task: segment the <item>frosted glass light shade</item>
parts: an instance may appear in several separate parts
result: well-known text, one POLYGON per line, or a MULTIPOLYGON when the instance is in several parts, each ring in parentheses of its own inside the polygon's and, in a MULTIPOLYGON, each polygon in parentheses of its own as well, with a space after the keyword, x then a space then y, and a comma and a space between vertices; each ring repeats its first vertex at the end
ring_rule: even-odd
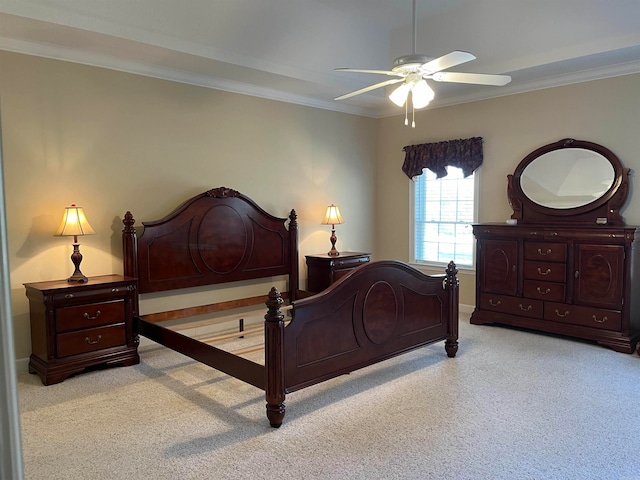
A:
POLYGON ((427 106, 434 97, 435 95, 433 91, 424 79, 422 79, 413 86, 412 91, 412 101, 414 109, 419 109, 427 106))
POLYGON ((407 99, 410 88, 411 88, 409 84, 405 82, 398 87, 389 95, 389 99, 395 104, 400 107, 404 105, 407 99))

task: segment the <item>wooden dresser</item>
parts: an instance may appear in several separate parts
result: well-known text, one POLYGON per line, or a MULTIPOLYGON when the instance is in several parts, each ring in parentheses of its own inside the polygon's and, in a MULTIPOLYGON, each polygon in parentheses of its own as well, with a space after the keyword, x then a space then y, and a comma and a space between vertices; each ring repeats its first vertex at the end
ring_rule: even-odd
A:
POLYGON ((470 322, 476 324, 496 322, 593 340, 621 352, 631 353, 637 341, 640 330, 638 323, 638 302, 632 296, 632 281, 640 272, 637 264, 639 235, 635 227, 602 227, 579 228, 524 225, 481 224, 473 226, 477 241, 477 277, 476 308, 470 322))
POLYGON ((29 365, 29 373, 37 373, 45 385, 59 383, 71 375, 97 365, 130 365, 139 363, 137 335, 134 335, 132 321, 134 313, 136 290, 136 279, 117 275, 89 277, 88 283, 70 283, 65 280, 30 283, 25 284, 26 294, 29 300, 32 348, 29 365))
MULTIPOLYGON (((623 169, 617 157, 603 147, 591 143, 567 139, 541 148, 523 160, 513 176, 509 175, 508 196, 515 213, 509 223, 477 224, 472 228, 477 241, 476 260, 476 308, 471 317, 471 324, 498 323, 591 340, 620 352, 633 353, 640 336, 640 294, 637 281, 640 270, 639 234, 637 227, 625 226, 618 212, 626 197, 628 186, 627 169, 623 169), (596 153, 612 164, 609 189, 595 201, 564 208, 555 208, 532 201, 523 187, 527 165, 553 151, 553 176, 564 170, 561 163, 568 160, 556 154, 565 153, 579 162, 586 161, 574 149, 583 149, 596 153)), ((572 188, 572 201, 580 201, 572 188)), ((589 175, 594 167, 588 167, 585 173, 589 175)))

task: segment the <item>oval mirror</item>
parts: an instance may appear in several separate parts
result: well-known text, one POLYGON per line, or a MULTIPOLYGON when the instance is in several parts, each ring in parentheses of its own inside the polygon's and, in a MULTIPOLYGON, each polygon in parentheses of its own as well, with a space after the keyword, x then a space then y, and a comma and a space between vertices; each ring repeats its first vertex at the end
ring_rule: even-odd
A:
POLYGON ((601 198, 613 185, 615 178, 615 171, 610 161, 602 155, 594 151, 581 148, 566 148, 545 153, 535 159, 524 168, 520 180, 520 185, 524 194, 533 202, 544 207, 562 209, 581 207, 601 198))
POLYGON ((513 175, 508 175, 508 199, 514 211, 511 218, 523 223, 566 223, 624 225, 619 209, 623 206, 628 193, 628 168, 623 167, 616 155, 605 147, 592 142, 567 138, 538 148, 525 157, 516 168, 513 175))

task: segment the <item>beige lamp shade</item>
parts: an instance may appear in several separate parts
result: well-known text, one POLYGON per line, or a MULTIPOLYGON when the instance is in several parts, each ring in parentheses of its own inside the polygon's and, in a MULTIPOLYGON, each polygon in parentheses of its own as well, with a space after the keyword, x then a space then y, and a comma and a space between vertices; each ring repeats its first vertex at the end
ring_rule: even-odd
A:
POLYGON ((327 207, 326 213, 324 218, 321 224, 326 225, 343 224, 344 221, 337 206, 333 204, 327 207))
POLYGON ((89 223, 85 215, 83 208, 73 204, 65 209, 62 220, 54 236, 75 236, 73 237, 95 234, 95 232, 89 223))

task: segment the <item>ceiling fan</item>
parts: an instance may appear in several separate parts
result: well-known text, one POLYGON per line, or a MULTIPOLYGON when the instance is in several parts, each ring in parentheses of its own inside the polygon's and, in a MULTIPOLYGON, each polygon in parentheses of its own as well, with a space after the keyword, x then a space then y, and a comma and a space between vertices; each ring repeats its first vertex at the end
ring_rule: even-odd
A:
MULTIPOLYGON (((407 102, 410 92, 412 99, 412 109, 419 109, 428 105, 435 95, 426 80, 433 80, 437 82, 444 82, 474 84, 497 86, 503 86, 511 82, 511 76, 505 75, 447 72, 442 71, 477 58, 472 54, 462 51, 454 51, 438 58, 434 58, 416 53, 416 31, 417 27, 416 8, 416 0, 413 0, 413 53, 394 59, 391 71, 348 68, 335 68, 336 71, 379 74, 397 77, 355 91, 335 98, 335 100, 341 100, 386 86, 402 82, 389 96, 390 100, 398 106, 405 106, 405 125, 409 125, 406 114, 407 102)), ((411 126, 415 128, 415 119, 411 126)))

